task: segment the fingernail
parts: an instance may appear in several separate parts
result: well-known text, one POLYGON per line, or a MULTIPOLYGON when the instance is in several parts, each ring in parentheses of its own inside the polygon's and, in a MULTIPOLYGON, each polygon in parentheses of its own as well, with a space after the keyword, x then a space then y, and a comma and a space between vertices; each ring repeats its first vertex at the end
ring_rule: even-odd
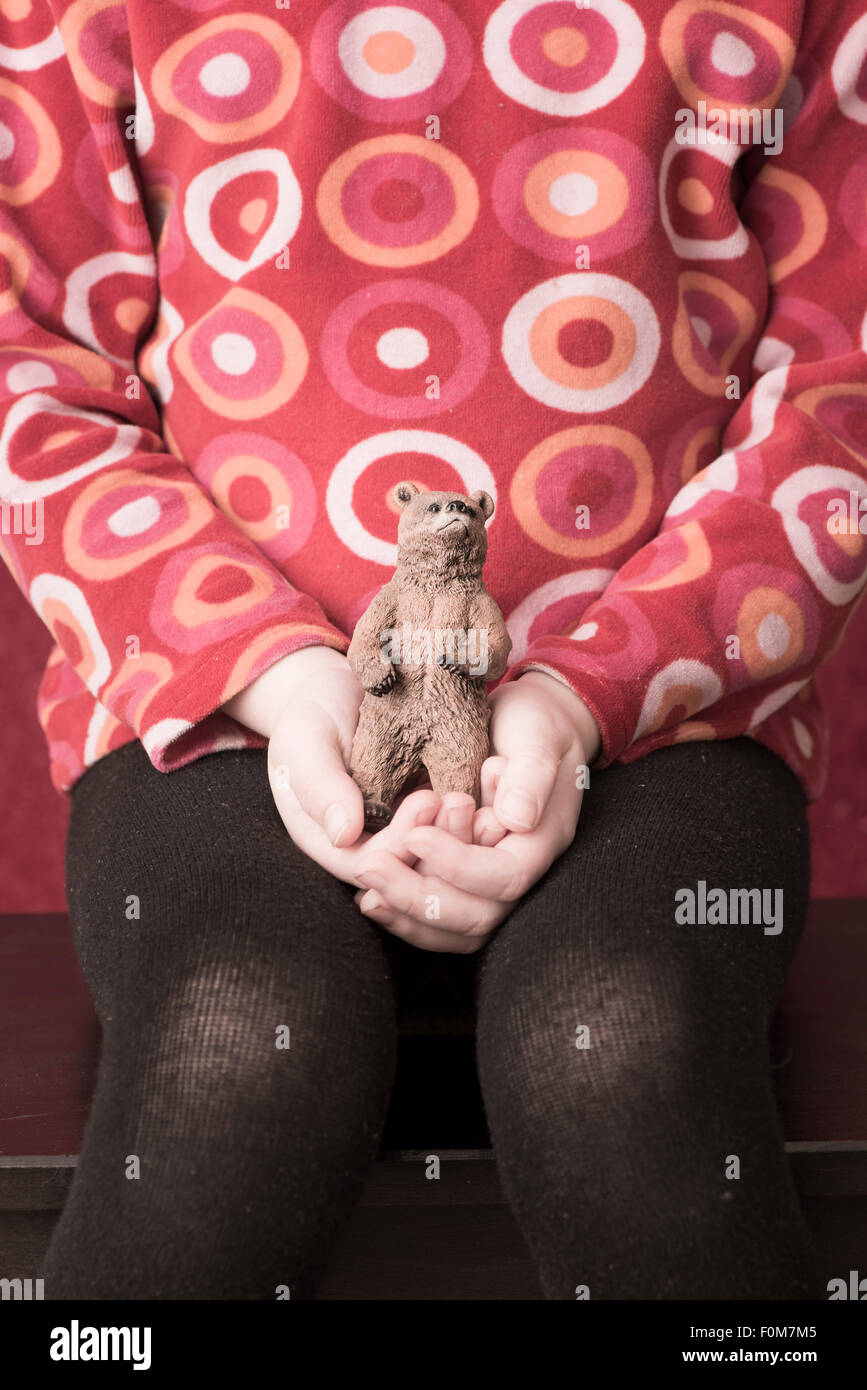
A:
POLYGON ((360 911, 366 915, 376 913, 379 921, 383 924, 392 924, 393 916, 383 899, 374 891, 366 892, 359 904, 360 911))
POLYGON ((449 831, 454 834, 459 833, 464 829, 467 817, 465 809, 461 808, 456 808, 447 811, 447 823, 449 831))
POLYGON ((343 834, 349 823, 345 810, 339 803, 334 803, 326 810, 323 820, 323 825, 326 833, 332 844, 337 847, 343 834))
POLYGON ((356 882, 367 888, 381 890, 385 887, 385 880, 383 875, 374 871, 362 871, 356 877, 356 882))
POLYGON ((535 799, 525 792, 517 788, 513 788, 506 795, 503 802, 503 813, 516 823, 527 828, 532 828, 536 820, 537 808, 535 799))

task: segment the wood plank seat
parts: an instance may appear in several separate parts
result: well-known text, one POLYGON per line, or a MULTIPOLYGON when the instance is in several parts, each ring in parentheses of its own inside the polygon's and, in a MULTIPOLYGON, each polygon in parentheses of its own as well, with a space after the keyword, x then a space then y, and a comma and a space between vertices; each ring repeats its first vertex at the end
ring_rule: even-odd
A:
MULTIPOLYGON (((397 1082, 382 1146, 362 1203, 346 1231, 320 1295, 327 1299, 538 1299, 540 1295, 526 1248, 504 1201, 490 1147, 473 1062, 472 1006, 443 986, 402 1015, 397 1082), (440 1179, 426 1178, 427 1156, 440 1157, 440 1179)), ((867 1275, 867 1032, 864 1006, 867 969, 867 900, 817 900, 770 1035, 775 1084, 792 1168, 827 1279, 845 1276, 852 1267, 867 1275)), ((33 1277, 71 1181, 96 1074, 100 1035, 64 915, 0 916, 0 1277, 33 1277)))

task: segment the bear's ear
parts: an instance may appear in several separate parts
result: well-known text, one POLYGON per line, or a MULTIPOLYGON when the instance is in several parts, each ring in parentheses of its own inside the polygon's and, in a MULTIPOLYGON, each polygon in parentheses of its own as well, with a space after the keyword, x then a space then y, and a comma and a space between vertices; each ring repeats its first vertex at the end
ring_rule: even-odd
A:
POLYGON ((489 519, 494 510, 494 503, 489 494, 483 491, 475 491, 469 499, 479 504, 481 510, 485 520, 489 519))
POLYGON ((419 489, 412 481, 405 481, 396 485, 393 491, 393 497, 399 508, 404 509, 414 496, 419 494, 419 489))

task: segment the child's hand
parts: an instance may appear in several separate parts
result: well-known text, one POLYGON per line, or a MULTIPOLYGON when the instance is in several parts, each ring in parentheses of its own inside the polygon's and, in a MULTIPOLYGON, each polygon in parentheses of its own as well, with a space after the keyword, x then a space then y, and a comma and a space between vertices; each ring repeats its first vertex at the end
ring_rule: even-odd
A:
POLYGON ((593 761, 599 750, 599 730, 589 710, 567 687, 543 673, 530 672, 492 694, 491 755, 482 772, 482 806, 474 815, 468 798, 444 798, 436 823, 409 829, 403 837, 403 848, 419 858, 414 867, 381 844, 370 842, 361 858, 363 868, 357 879, 364 890, 355 898, 363 912, 395 934, 425 949, 467 954, 483 947, 514 906, 573 840, 580 810, 583 780, 578 770, 593 761))
POLYGON ((268 738, 268 773, 274 801, 289 834, 301 850, 335 876, 353 882, 361 856, 370 844, 388 851, 398 863, 411 857, 403 844, 403 835, 413 826, 434 820, 441 800, 430 790, 414 792, 400 803, 390 824, 374 836, 363 834, 364 811, 362 794, 347 771, 363 691, 346 658, 329 648, 306 648, 276 663, 224 707, 230 715, 268 738))

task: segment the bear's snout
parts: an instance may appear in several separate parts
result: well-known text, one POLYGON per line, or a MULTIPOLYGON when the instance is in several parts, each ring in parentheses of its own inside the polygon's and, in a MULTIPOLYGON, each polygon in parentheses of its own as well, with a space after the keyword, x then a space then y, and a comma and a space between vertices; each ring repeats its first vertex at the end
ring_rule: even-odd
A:
POLYGON ((435 528, 438 531, 445 531, 450 530, 456 527, 463 530, 466 534, 469 529, 468 524, 464 516, 460 515, 456 515, 446 519, 435 528))
POLYGON ((465 535, 469 532, 469 523, 468 518, 476 515, 473 509, 460 499, 454 499, 445 505, 443 512, 444 519, 432 529, 439 531, 449 531, 454 532, 455 528, 461 529, 465 535))

